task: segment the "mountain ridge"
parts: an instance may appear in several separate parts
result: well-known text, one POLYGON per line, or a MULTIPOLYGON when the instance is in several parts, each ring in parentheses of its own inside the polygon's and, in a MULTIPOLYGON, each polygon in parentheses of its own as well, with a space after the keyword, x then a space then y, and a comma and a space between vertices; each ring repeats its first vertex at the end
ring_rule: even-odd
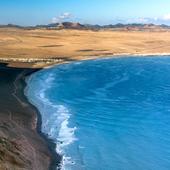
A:
POLYGON ((97 25, 87 24, 81 24, 77 22, 64 22, 60 23, 53 23, 45 25, 27 26, 22 26, 13 24, 1 25, 0 24, 0 28, 10 28, 27 29, 47 29, 58 30, 65 29, 90 30, 94 30, 109 29, 118 30, 131 31, 129 30, 135 31, 152 30, 170 30, 170 26, 162 24, 163 25, 156 25, 151 23, 149 24, 134 23, 130 24, 125 24, 119 23, 115 24, 101 25, 95 24, 97 25))

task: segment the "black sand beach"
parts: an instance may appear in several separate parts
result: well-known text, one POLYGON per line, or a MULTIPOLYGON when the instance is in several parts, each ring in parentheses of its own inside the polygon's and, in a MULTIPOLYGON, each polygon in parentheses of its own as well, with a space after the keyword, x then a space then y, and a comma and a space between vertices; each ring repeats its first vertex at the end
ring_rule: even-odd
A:
POLYGON ((54 170, 61 160, 61 157, 56 154, 55 149, 55 144, 51 141, 44 135, 41 132, 41 117, 36 108, 31 105, 28 101, 24 95, 24 89, 26 85, 25 81, 25 77, 38 70, 33 69, 27 69, 9 68, 4 64, 0 64, 0 170, 18 169, 27 170, 45 170, 49 169, 54 170))

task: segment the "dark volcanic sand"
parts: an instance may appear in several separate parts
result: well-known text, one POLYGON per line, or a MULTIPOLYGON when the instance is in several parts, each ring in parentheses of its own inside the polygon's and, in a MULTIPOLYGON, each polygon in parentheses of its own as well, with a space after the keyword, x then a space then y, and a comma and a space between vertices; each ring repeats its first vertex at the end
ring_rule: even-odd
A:
POLYGON ((56 164, 60 161, 60 157, 55 154, 55 146, 52 141, 48 140, 40 131, 41 125, 41 119, 37 120, 38 116, 39 118, 37 110, 33 106, 29 104, 24 94, 25 83, 24 79, 26 75, 30 74, 36 70, 30 69, 23 69, 9 68, 1 64, 0 67, 0 170, 43 170, 54 169, 56 168, 56 164))

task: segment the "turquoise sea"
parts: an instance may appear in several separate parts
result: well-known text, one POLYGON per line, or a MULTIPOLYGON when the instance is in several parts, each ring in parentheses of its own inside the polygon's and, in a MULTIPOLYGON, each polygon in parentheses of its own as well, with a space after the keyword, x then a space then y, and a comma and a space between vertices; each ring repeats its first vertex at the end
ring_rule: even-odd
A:
POLYGON ((55 141, 57 145, 56 151, 63 156, 62 169, 69 170, 170 170, 170 57, 160 57, 126 57, 107 59, 102 59, 65 64, 42 70, 31 75, 27 81, 28 84, 25 93, 31 103, 37 107, 42 116, 42 131, 55 141))

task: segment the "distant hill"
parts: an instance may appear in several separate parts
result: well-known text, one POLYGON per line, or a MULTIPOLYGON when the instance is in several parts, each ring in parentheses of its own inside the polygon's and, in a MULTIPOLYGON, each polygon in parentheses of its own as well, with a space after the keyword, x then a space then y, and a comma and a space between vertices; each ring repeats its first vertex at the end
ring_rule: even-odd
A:
POLYGON ((65 22, 61 23, 53 23, 46 25, 27 26, 22 26, 10 24, 6 25, 0 25, 0 28, 6 28, 4 27, 12 28, 29 29, 54 29, 58 30, 63 29, 69 29, 86 30, 95 30, 106 29, 110 29, 114 31, 114 30, 129 31, 146 31, 144 30, 153 31, 158 31, 165 30, 169 31, 170 30, 170 26, 166 25, 162 25, 148 24, 140 24, 136 23, 130 24, 123 24, 119 23, 114 25, 110 24, 111 25, 98 25, 84 24, 84 25, 79 23, 69 22, 65 22))

